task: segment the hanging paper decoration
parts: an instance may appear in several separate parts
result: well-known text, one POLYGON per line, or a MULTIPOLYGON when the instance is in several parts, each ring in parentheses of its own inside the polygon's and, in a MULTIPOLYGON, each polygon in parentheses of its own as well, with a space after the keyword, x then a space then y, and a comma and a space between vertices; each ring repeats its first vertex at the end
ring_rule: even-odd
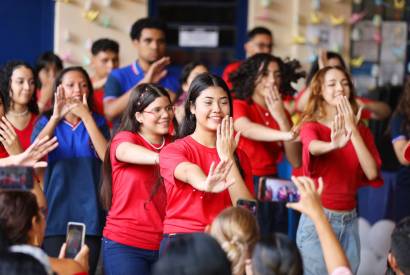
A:
POLYGON ((400 47, 395 47, 391 48, 391 51, 395 57, 397 61, 402 61, 404 58, 405 51, 405 47, 403 46, 398 46, 400 47))
POLYGON ((345 23, 345 18, 342 16, 338 16, 330 15, 330 19, 331 23, 333 26, 337 26, 341 25, 345 23))
POLYGON ((256 16, 257 21, 258 20, 267 21, 273 21, 273 19, 270 15, 270 12, 268 8, 263 8, 261 14, 261 15, 256 16))
POLYGON ((371 70, 371 76, 374 77, 378 77, 379 75, 379 70, 380 72, 379 65, 375 64, 373 64, 371 70))
POLYGON ((314 11, 316 11, 320 10, 321 2, 320 0, 311 0, 311 6, 314 11))
POLYGON ((380 30, 377 29, 377 31, 376 29, 373 35, 373 40, 378 44, 380 44, 382 42, 382 38, 380 30))
POLYGON ((98 10, 91 10, 87 11, 83 13, 83 17, 88 21, 92 22, 96 20, 100 13, 100 11, 98 10))
POLYGON ((360 21, 367 15, 367 11, 362 11, 364 12, 356 13, 352 13, 351 17, 349 19, 349 24, 355 24, 360 21))
POLYGON ((396 9, 400 9, 400 10, 404 9, 406 2, 405 0, 394 0, 394 8, 396 9))
POLYGON ((63 33, 62 38, 63 36, 63 41, 66 42, 70 42, 72 38, 72 36, 69 30, 64 30, 63 33))
POLYGON ((91 62, 90 58, 86 55, 83 56, 82 65, 84 66, 88 66, 92 63, 91 62))
POLYGON ((61 53, 61 58, 64 62, 71 63, 72 63, 72 55, 71 51, 68 51, 64 52, 62 55, 61 53))
POLYGON ((315 12, 312 12, 310 15, 310 23, 313 24, 319 24, 321 21, 319 14, 315 12))
POLYGON ((92 0, 85 0, 84 5, 84 10, 86 11, 90 11, 92 8, 92 0))
POLYGON ((105 16, 102 16, 100 21, 101 25, 105 28, 109 28, 111 25, 111 20, 109 16, 103 15, 105 16))
POLYGON ((298 35, 294 35, 296 36, 293 36, 292 40, 293 44, 296 44, 301 45, 306 44, 306 38, 304 36, 298 35))
POLYGON ((381 15, 377 14, 376 13, 373 17, 372 21, 374 26, 376 27, 380 27, 382 23, 382 19, 381 15))
POLYGON ((350 63, 352 67, 357 68, 361 67, 362 66, 364 62, 364 58, 363 56, 359 56, 359 57, 351 59, 350 63))
POLYGON ((110 7, 112 3, 112 0, 102 0, 102 5, 106 7, 110 7))
POLYGON ((86 48, 89 52, 91 50, 92 44, 93 43, 91 39, 90 38, 86 39, 86 40, 84 44, 85 50, 86 48))
POLYGON ((360 41, 362 37, 362 35, 361 30, 358 28, 356 27, 352 29, 351 36, 352 41, 360 41))
POLYGON ((260 5, 265 8, 270 6, 270 5, 272 2, 272 0, 260 0, 260 5))

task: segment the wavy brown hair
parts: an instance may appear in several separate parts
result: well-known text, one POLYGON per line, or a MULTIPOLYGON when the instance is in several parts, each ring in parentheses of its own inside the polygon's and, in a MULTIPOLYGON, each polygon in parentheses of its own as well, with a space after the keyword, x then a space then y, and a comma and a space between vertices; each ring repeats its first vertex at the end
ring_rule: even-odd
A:
POLYGON ((311 121, 318 121, 326 116, 325 105, 325 100, 322 94, 326 74, 331 70, 337 70, 345 74, 350 90, 349 101, 352 107, 354 113, 356 114, 358 110, 358 106, 355 97, 355 91, 353 83, 349 74, 345 69, 339 66, 335 66, 333 67, 325 67, 319 70, 314 76, 309 86, 311 93, 307 105, 306 109, 302 116, 302 122, 311 121))

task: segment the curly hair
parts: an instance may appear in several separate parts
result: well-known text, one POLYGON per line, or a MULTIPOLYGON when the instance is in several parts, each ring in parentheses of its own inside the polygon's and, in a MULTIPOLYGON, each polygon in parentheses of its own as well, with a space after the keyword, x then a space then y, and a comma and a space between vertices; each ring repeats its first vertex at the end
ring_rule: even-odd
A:
POLYGON ((296 91, 291 84, 296 82, 301 78, 306 76, 306 72, 301 69, 301 65, 299 61, 294 59, 285 59, 284 62, 281 58, 265 53, 260 53, 249 58, 241 64, 237 71, 230 75, 230 80, 233 85, 233 91, 235 92, 236 98, 250 101, 260 77, 268 75, 268 65, 273 62, 279 66, 281 77, 281 85, 279 89, 282 95, 293 95, 296 91))
POLYGON ((11 96, 12 91, 11 88, 11 78, 15 70, 21 67, 24 67, 30 70, 33 76, 34 84, 34 90, 31 98, 27 105, 30 113, 37 114, 39 113, 39 111, 36 100, 36 95, 35 91, 37 90, 37 82, 36 75, 33 68, 27 63, 23 61, 9 61, 3 68, 0 74, 0 91, 2 95, 5 112, 7 113, 10 109, 13 102, 11 96))
POLYGON ((349 74, 345 69, 339 66, 332 67, 328 66, 321 69, 315 74, 311 82, 309 87, 311 91, 311 95, 310 96, 307 104, 306 109, 302 116, 302 122, 307 121, 316 121, 325 117, 326 116, 325 105, 325 100, 322 94, 322 90, 324 85, 325 75, 331 70, 337 70, 345 74, 348 84, 350 90, 349 101, 352 107, 354 113, 357 113, 358 109, 357 103, 355 99, 355 91, 353 83, 349 74))
POLYGON ((398 102, 398 104, 393 114, 393 116, 397 115, 401 115, 408 119, 404 119, 402 123, 401 127, 406 133, 410 134, 410 119, 407 118, 410 118, 410 76, 407 76, 403 91, 398 102))
POLYGON ((259 238, 259 229, 255 218, 250 211, 239 207, 230 207, 221 212, 215 219, 212 224, 210 234, 219 242, 232 264, 232 274, 237 275, 241 275, 245 273, 245 260, 250 257, 251 253, 259 238))

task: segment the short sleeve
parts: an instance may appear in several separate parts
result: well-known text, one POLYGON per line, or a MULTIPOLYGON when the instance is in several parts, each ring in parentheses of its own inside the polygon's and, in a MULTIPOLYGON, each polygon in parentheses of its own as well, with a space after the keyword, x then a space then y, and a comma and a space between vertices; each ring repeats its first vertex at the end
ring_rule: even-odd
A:
POLYGON ((178 141, 180 142, 175 142, 170 144, 166 146, 161 150, 159 158, 160 172, 161 176, 165 179, 165 183, 170 183, 175 185, 175 181, 174 172, 176 168, 180 163, 185 162, 191 162, 187 157, 187 152, 185 147, 183 141, 178 141))
POLYGON ((301 128, 300 134, 302 145, 302 155, 303 171, 304 175, 310 176, 311 160, 311 155, 309 150, 309 146, 312 141, 315 140, 319 140, 319 134, 317 128, 314 123, 304 123, 301 128))
POLYGON ((249 117, 248 112, 249 106, 247 102, 243 100, 234 100, 233 105, 233 117, 234 121, 242 117, 249 117))
POLYGON ((398 114, 394 115, 393 115, 391 119, 390 124, 391 133, 392 143, 394 143, 399 140, 406 140, 408 139, 407 135, 403 132, 402 127, 403 121, 403 117, 400 115, 396 115, 398 114))
POLYGON ((113 138, 110 147, 111 161, 113 162, 117 162, 119 163, 120 162, 116 160, 116 157, 114 160, 115 153, 119 145, 124 142, 128 142, 134 144, 138 144, 139 146, 139 142, 138 140, 132 132, 126 131, 120 131, 122 132, 118 132, 113 138))
POLYGON ((49 120, 46 116, 41 116, 38 120, 33 129, 31 137, 31 144, 36 139, 39 134, 43 129, 45 127, 49 120))
POLYGON ((237 152, 237 153, 242 170, 244 174, 244 181, 246 186, 253 196, 255 196, 254 186, 253 181, 253 177, 250 160, 249 159, 245 152, 242 152, 244 151, 238 149, 237 152))
POLYGON ((104 89, 104 100, 116 98, 120 97, 122 94, 121 84, 120 83, 116 77, 111 73, 108 78, 105 84, 104 89))

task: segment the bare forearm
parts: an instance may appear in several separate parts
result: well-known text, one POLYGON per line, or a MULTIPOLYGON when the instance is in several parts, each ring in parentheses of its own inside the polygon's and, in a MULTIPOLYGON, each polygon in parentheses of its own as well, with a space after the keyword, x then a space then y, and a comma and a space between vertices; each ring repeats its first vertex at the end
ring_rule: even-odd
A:
POLYGON ((302 147, 300 142, 284 142, 284 148, 287 159, 293 167, 300 167, 301 163, 302 151, 302 147))
POLYGON ((46 136, 52 137, 53 135, 54 137, 54 132, 60 120, 57 118, 53 116, 51 116, 45 127, 42 129, 38 136, 39 140, 40 139, 46 136))
POLYGON ((255 200, 251 193, 248 189, 240 172, 234 160, 232 160, 234 164, 233 165, 228 175, 227 179, 230 180, 234 179, 235 183, 236 184, 234 184, 228 188, 228 189, 232 203, 235 206, 238 200, 241 199, 251 200, 255 200))
POLYGON ((309 151, 312 155, 316 156, 320 155, 325 154, 335 149, 332 143, 330 142, 326 142, 318 140, 314 140, 310 142, 309 147, 309 151))
POLYGON ((237 126, 235 128, 236 131, 240 131, 242 136, 256 141, 271 142, 280 141, 288 139, 290 133, 277 130, 255 123, 249 122, 247 123, 241 123, 237 126))
POLYGON ((128 103, 130 96, 130 91, 129 91, 124 94, 118 98, 114 99, 110 99, 105 102, 104 103, 104 112, 106 116, 109 120, 112 120, 122 114, 122 113, 125 109, 128 103))
POLYGON ((378 174, 378 171, 377 164, 374 158, 368 149, 361 136, 358 130, 353 130, 351 140, 355 150, 361 166, 366 176, 369 180, 373 180, 377 178, 378 174))
POLYGON ((311 93, 309 88, 307 88, 300 97, 296 105, 296 109, 301 112, 304 112, 305 109, 311 93))
POLYGON ((90 113, 86 118, 83 119, 83 122, 91 139, 91 141, 99 157, 103 162, 104 160, 105 154, 107 147, 107 141, 97 126, 94 120, 91 115, 90 113))
POLYGON ((180 163, 175 169, 174 174, 175 178, 181 181, 189 184, 199 191, 207 191, 205 190, 204 189, 204 183, 206 179, 206 176, 200 167, 192 163, 186 162, 182 163, 180 163))
POLYGON ((313 219, 323 252, 324 259, 329 273, 330 275, 336 268, 344 266, 345 267, 349 267, 349 264, 342 248, 335 234, 324 213, 323 212, 314 217, 313 219))
POLYGON ((134 144, 127 142, 123 142, 117 147, 116 152, 116 158, 120 161, 134 164, 145 165, 153 165, 158 163, 159 154, 143 147, 139 145, 134 144))

